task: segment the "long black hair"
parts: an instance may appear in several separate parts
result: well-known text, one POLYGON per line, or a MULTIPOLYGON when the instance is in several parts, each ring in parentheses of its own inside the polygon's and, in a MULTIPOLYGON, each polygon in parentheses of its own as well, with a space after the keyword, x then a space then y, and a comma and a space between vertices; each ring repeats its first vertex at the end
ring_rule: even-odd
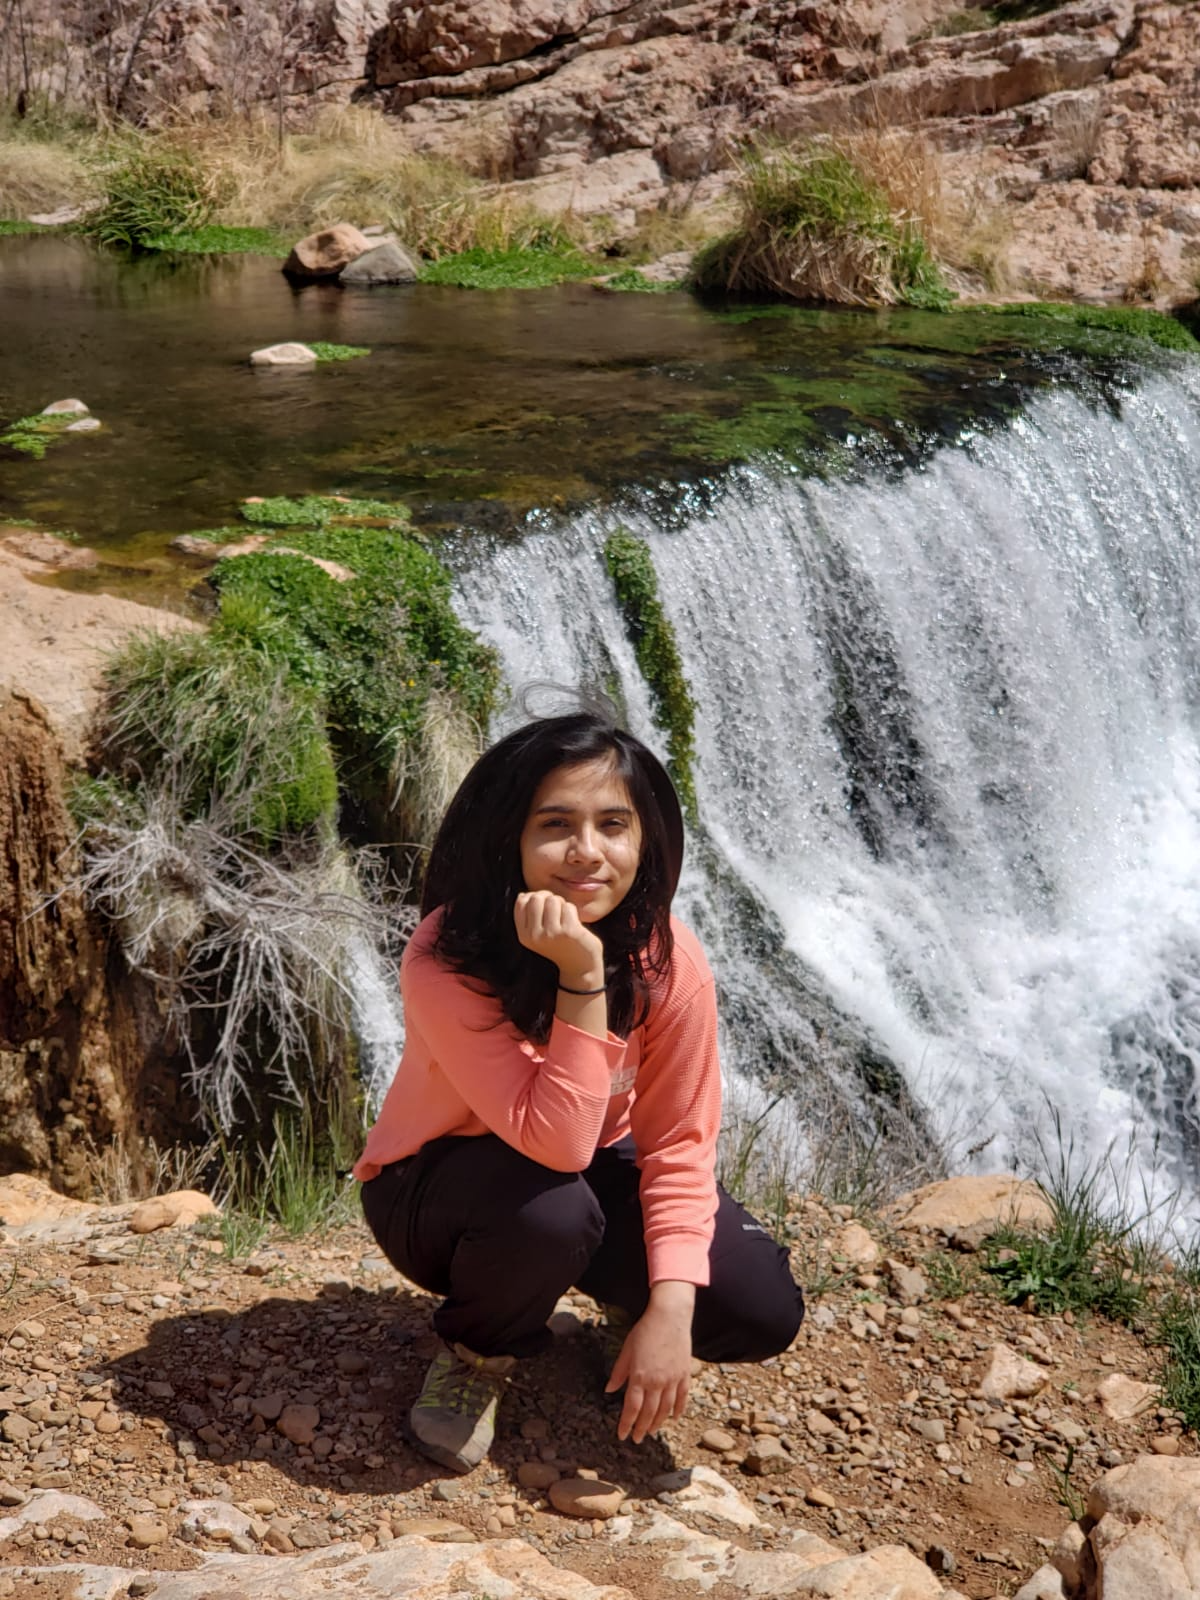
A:
POLYGON ((649 1008, 649 979, 668 968, 673 948, 669 911, 681 870, 684 832, 679 801, 667 772, 649 749, 599 710, 587 710, 531 721, 486 750, 461 784, 439 828, 425 873, 421 914, 444 909, 434 952, 445 964, 483 984, 500 1002, 505 1016, 530 1040, 545 1043, 554 1015, 558 972, 553 963, 520 945, 514 926, 514 903, 524 887, 519 842, 537 789, 554 769, 607 759, 627 787, 641 826, 641 852, 633 884, 622 902, 592 927, 604 946, 610 1030, 623 1036, 646 1019, 649 1008))

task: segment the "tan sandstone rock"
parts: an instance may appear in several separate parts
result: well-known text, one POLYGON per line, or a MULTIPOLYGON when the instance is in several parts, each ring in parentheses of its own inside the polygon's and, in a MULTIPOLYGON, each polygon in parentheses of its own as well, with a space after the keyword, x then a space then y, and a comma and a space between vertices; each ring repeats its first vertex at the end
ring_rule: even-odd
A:
POLYGON ((978 1389, 979 1397, 993 1401, 1032 1397, 1044 1388, 1048 1380, 1046 1371, 1034 1363, 1022 1357, 1005 1344, 999 1344, 992 1349, 988 1369, 978 1389))
POLYGON ((373 248, 374 242, 349 223, 337 223, 305 237, 294 245, 282 269, 290 276, 309 279, 334 278, 353 261, 373 248))
POLYGON ((1113 1421, 1129 1421, 1148 1409, 1155 1403, 1159 1392, 1155 1385, 1142 1382, 1121 1373, 1112 1373, 1097 1386, 1096 1394, 1106 1415, 1113 1421))
POLYGON ((948 1234, 984 1225, 995 1227, 1008 1223, 1026 1227, 1038 1227, 1049 1223, 1052 1217, 1048 1203, 1037 1185, 1005 1174, 986 1176, 970 1176, 948 1179, 926 1185, 901 1197, 888 1208, 887 1214, 896 1226, 906 1228, 927 1228, 948 1234))
POLYGON ((880 1257, 879 1247, 868 1231, 859 1223, 849 1222, 837 1230, 830 1240, 831 1254, 856 1265, 867 1267, 875 1265, 880 1257))
POLYGON ((577 1478, 560 1478, 548 1487, 548 1497, 556 1510, 570 1516, 608 1519, 616 1515, 625 1496, 625 1491, 619 1486, 600 1480, 577 1478))
POLYGON ((190 1226, 202 1217, 219 1215, 218 1208, 209 1197, 196 1190, 183 1190, 150 1199, 137 1205, 129 1215, 128 1226, 136 1234, 150 1233, 163 1228, 190 1226))

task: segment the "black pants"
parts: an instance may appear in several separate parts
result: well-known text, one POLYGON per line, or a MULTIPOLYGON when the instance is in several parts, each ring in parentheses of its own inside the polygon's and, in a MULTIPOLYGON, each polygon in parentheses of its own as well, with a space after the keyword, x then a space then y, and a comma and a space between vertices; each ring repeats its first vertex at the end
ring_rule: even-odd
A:
MULTIPOLYGON (((533 1162, 493 1135, 432 1140, 412 1157, 385 1168, 361 1189, 366 1219, 386 1256, 402 1274, 428 1291, 445 1297, 433 1320, 438 1335, 483 1355, 534 1355, 550 1342, 546 1324, 564 1290, 575 1286, 602 1303, 617 1304, 636 1320, 647 1306, 649 1287, 633 1140, 599 1150, 583 1174, 560 1173, 533 1162)), ((790 1275, 787 1254, 738 1203, 721 1189, 710 1258, 710 1284, 697 1290, 693 1327, 693 1353, 709 1362, 755 1362, 785 1350, 798 1331, 804 1312, 802 1293, 790 1275)))

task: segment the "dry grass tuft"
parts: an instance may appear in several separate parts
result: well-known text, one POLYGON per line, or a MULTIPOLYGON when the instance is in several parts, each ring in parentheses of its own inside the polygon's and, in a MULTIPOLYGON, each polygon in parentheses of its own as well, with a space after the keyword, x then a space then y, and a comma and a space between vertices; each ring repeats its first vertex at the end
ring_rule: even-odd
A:
POLYGON ((858 140, 814 140, 752 147, 742 159, 735 188, 740 217, 734 232, 702 252, 695 267, 700 287, 784 296, 801 300, 868 306, 901 304, 942 309, 952 298, 923 234, 915 202, 925 198, 916 185, 919 169, 911 162, 907 167, 881 138, 868 165, 869 147, 858 140), (906 189, 903 205, 893 200, 886 178, 898 196, 906 189))

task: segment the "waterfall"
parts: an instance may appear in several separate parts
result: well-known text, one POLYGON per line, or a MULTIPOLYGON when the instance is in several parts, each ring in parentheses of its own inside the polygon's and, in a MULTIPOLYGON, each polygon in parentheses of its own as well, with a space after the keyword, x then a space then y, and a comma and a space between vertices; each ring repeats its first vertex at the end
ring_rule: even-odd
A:
MULTIPOLYGON (((748 471, 663 525, 647 503, 619 519, 648 542, 697 704, 697 784, 703 832, 682 888, 681 911, 705 937, 727 1007, 724 1047, 731 1076, 752 1082, 812 1031, 809 1007, 823 1005, 900 1074, 956 1168, 991 1170, 1031 1163, 1055 1109, 1085 1154, 1131 1145, 1143 1181, 1200 1190, 1200 679, 1200 368, 1184 360, 1143 376, 1103 402, 1065 387, 1035 398, 1006 426, 965 433, 909 472, 873 470, 836 482, 765 469, 748 471)), ((630 727, 663 749, 600 555, 614 515, 597 512, 532 527, 522 540, 463 549, 457 577, 460 615, 500 649, 509 683, 618 684, 630 727)))

